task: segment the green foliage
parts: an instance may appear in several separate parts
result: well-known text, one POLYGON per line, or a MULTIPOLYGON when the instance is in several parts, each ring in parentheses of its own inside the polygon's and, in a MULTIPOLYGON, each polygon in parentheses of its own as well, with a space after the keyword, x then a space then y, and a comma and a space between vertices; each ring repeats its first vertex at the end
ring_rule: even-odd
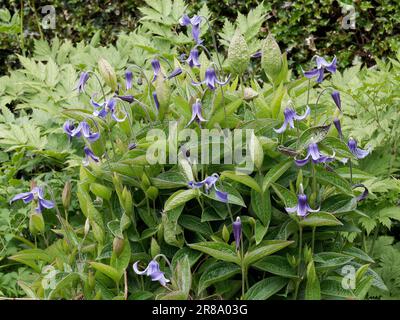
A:
MULTIPOLYGON (((266 35, 260 29, 273 3, 262 3, 246 14, 239 14, 234 22, 227 21, 215 40, 228 50, 232 37, 236 33, 230 52, 214 48, 213 30, 214 4, 200 4, 201 34, 208 52, 199 46, 201 68, 190 68, 179 56, 194 47, 190 26, 179 27, 180 16, 189 11, 183 1, 161 1, 148 1, 140 8, 141 18, 136 29, 118 36, 114 45, 100 46, 98 33, 88 43, 54 40, 36 40, 32 57, 18 56, 21 67, 0 78, 0 294, 9 297, 25 296, 35 299, 249 299, 262 300, 271 298, 330 299, 397 298, 399 289, 397 265, 399 258, 398 238, 380 235, 395 231, 400 220, 398 201, 399 185, 398 149, 396 135, 400 134, 398 110, 399 60, 377 61, 377 67, 368 69, 359 65, 343 71, 339 53, 339 71, 320 84, 295 75, 289 67, 284 46, 278 46, 272 35, 281 43, 285 32, 275 32, 290 22, 284 19, 271 28, 260 61, 249 61, 247 55, 261 50, 266 35), (245 146, 251 151, 252 169, 242 172, 234 165, 216 161, 205 165, 188 156, 205 147, 222 146, 227 139, 224 133, 234 129, 253 129, 252 139, 245 146), (176 147, 185 146, 177 163, 154 163, 148 156, 149 152, 159 158, 173 156, 172 136, 182 134, 187 126, 199 133, 197 122, 189 123, 193 103, 201 101, 205 128, 212 129, 220 139, 206 143, 197 140, 183 141, 176 147), (16 194, 27 191, 35 185, 43 186, 56 208, 43 211, 44 228, 34 235, 28 230, 36 199, 30 204, 8 203, 16 194), (68 139, 61 127, 67 119, 77 122, 87 121, 91 131, 101 133, 98 141, 90 143, 83 138, 68 139), (317 143, 323 154, 335 154, 336 161, 326 164, 310 163, 300 168, 293 163, 306 155, 310 143, 317 143), (94 115, 90 97, 98 101, 116 99, 116 115, 126 114, 125 121, 116 122, 109 116, 101 118, 94 115), (283 111, 289 105, 299 114, 310 106, 311 116, 279 135, 275 130, 284 122, 283 111), (157 261, 168 280, 167 287, 131 270, 134 263, 141 270, 151 261, 157 261), (192 81, 203 80, 207 67, 215 67, 218 79, 222 81, 232 72, 236 73, 225 86, 210 90, 203 86, 193 86, 192 81), (371 143, 372 154, 358 161, 345 144, 351 135, 363 147, 371 143), (285 209, 297 205, 299 193, 307 195, 310 207, 321 209, 301 217, 285 209), (232 235, 233 221, 241 217, 242 233, 238 248, 232 235), (339 113, 329 94, 334 88, 341 92, 343 113, 339 113), (344 270, 349 267, 354 269, 354 287, 343 287, 344 270), (80 71, 90 71, 84 92, 75 90, 80 71), (89 147, 100 160, 83 166, 84 146, 89 147), (207 177, 217 177, 215 186, 191 188, 189 182, 201 182, 207 177), (344 136, 343 141, 330 123, 334 117, 341 117, 344 136), (365 185, 370 191, 368 199, 360 201, 355 183, 365 185), (156 58, 160 61, 161 71, 154 82, 150 61, 156 58), (132 88, 125 88, 125 72, 128 68, 134 74, 132 88), (162 77, 179 67, 183 72, 170 80, 162 77), (154 143, 147 135, 158 129, 158 140, 154 143), (118 96, 134 96, 133 102, 122 101, 118 96), (155 153, 163 144, 169 148, 155 153), (154 93, 159 100, 160 108, 155 104, 154 93), (220 191, 227 193, 226 201, 220 195, 220 191), (176 127, 171 127, 169 121, 176 121, 176 127), (253 91, 250 98, 244 93, 253 91), (246 59, 237 54, 246 53, 246 59)), ((212 153, 213 160, 220 160, 222 154, 212 153)), ((289 11, 298 8, 298 3, 290 5, 289 11)))

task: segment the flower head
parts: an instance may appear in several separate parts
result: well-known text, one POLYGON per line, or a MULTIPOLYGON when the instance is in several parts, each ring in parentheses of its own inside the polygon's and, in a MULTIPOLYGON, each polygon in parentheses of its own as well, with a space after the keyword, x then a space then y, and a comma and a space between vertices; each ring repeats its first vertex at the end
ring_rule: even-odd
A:
POLYGON ((365 158, 370 152, 370 148, 366 149, 368 150, 364 150, 362 149, 357 147, 357 143, 356 140, 351 137, 350 137, 347 144, 350 151, 356 158, 361 159, 365 158))
POLYGON ((151 64, 153 71, 153 77, 152 82, 154 82, 157 78, 158 75, 161 71, 161 66, 159 60, 155 59, 154 58, 151 62, 151 64))
POLYGON ((54 202, 44 199, 44 192, 42 187, 35 187, 29 192, 21 193, 14 196, 12 200, 9 202, 11 203, 18 200, 22 200, 25 204, 30 202, 33 200, 37 201, 38 205, 35 209, 36 213, 41 213, 44 208, 49 209, 53 208, 54 206, 54 202))
POLYGON ((278 133, 282 133, 286 130, 288 125, 289 125, 290 128, 294 128, 294 120, 300 121, 305 119, 310 113, 310 108, 307 106, 305 113, 301 116, 296 113, 294 109, 287 107, 285 108, 284 113, 284 122, 282 126, 278 129, 274 129, 274 131, 278 133))
POLYGON ((195 15, 191 18, 189 18, 189 16, 185 14, 180 20, 180 23, 182 26, 186 26, 191 25, 192 27, 192 36, 195 41, 197 44, 201 44, 203 42, 200 38, 200 28, 201 20, 202 20, 200 16, 195 15))
POLYGON ((133 266, 133 269, 136 274, 141 275, 146 275, 151 277, 152 281, 159 281, 159 283, 163 286, 164 286, 171 280, 166 279, 164 274, 160 269, 160 267, 157 261, 154 260, 153 259, 143 271, 138 270, 138 265, 139 261, 135 262, 133 266))
POLYGON ((79 93, 84 92, 85 87, 87 80, 88 82, 89 77, 89 73, 87 72, 82 72, 80 75, 80 76, 76 89, 77 89, 79 93))
POLYGON ((317 77, 317 83, 321 83, 323 81, 325 68, 328 72, 333 73, 337 72, 336 71, 336 65, 337 61, 336 57, 329 63, 323 58, 319 56, 316 56, 316 62, 317 68, 313 69, 309 71, 303 71, 305 77, 310 79, 316 77, 317 77))
POLYGON ((288 213, 292 213, 296 212, 298 216, 303 217, 307 216, 308 213, 313 212, 317 212, 321 209, 319 208, 314 210, 310 208, 309 203, 308 205, 307 197, 303 192, 303 190, 300 190, 300 192, 298 195, 298 202, 296 206, 292 207, 285 207, 285 209, 288 213))
POLYGON ((240 217, 238 217, 237 216, 236 221, 234 221, 232 225, 233 229, 234 239, 235 239, 236 249, 239 249, 240 245, 240 242, 242 234, 242 226, 240 217))
POLYGON ((133 73, 129 70, 128 69, 125 73, 126 86, 126 90, 128 90, 132 88, 133 77, 133 73))
POLYGON ((214 189, 216 193, 216 197, 222 202, 228 203, 228 193, 221 191, 217 188, 215 184, 219 179, 219 175, 215 173, 210 176, 206 177, 204 180, 199 182, 191 181, 188 182, 188 186, 191 188, 200 188, 204 186, 205 188, 206 193, 208 193, 212 187, 214 189))
POLYGON ((84 148, 85 158, 83 161, 83 165, 85 166, 89 165, 91 159, 92 160, 95 162, 99 162, 100 161, 99 157, 97 157, 89 147, 85 146, 84 148))
POLYGON ((202 105, 201 104, 200 99, 197 99, 195 103, 192 106, 192 115, 191 119, 187 125, 188 127, 195 119, 197 123, 208 121, 202 117, 201 110, 202 105))
POLYGON ((334 159, 335 154, 331 155, 333 156, 328 156, 324 155, 320 152, 316 143, 312 142, 313 143, 310 143, 308 147, 308 151, 306 156, 304 159, 298 160, 295 157, 295 164, 299 166, 303 166, 308 163, 309 160, 311 156, 313 163, 325 163, 333 161, 334 159))
MULTIPOLYGON (((116 99, 113 97, 101 103, 94 101, 94 98, 96 94, 94 94, 91 98, 91 103, 95 109, 94 113, 92 114, 101 118, 105 118, 110 112, 113 119, 118 122, 122 122, 126 120, 127 115, 124 111, 124 117, 122 118, 118 118, 117 115, 117 111, 116 107, 117 103, 116 99)), ((119 95, 118 98, 122 99, 119 95)))
POLYGON ((340 93, 336 90, 331 93, 331 96, 334 101, 334 102, 340 111, 341 111, 341 100, 340 93))
POLYGON ((195 67, 194 66, 198 67, 202 66, 201 65, 199 61, 199 51, 195 48, 191 50, 188 59, 186 61, 190 67, 191 68, 195 67))
POLYGON ((333 121, 334 124, 338 132, 339 136, 339 137, 342 141, 343 137, 341 126, 340 120, 337 118, 336 117, 333 121))
POLYGON ((204 80, 200 82, 196 82, 192 81, 192 84, 197 86, 202 84, 206 84, 211 90, 215 90, 216 88, 216 84, 218 84, 222 86, 227 84, 230 78, 230 76, 224 81, 222 81, 218 80, 215 72, 214 68, 211 67, 207 69, 205 73, 205 78, 204 80))
POLYGON ((89 124, 85 121, 80 122, 76 128, 72 122, 73 121, 67 120, 64 124, 63 128, 66 133, 70 138, 75 137, 79 137, 83 135, 88 141, 92 143, 92 142, 97 141, 100 136, 100 132, 92 133, 89 124))

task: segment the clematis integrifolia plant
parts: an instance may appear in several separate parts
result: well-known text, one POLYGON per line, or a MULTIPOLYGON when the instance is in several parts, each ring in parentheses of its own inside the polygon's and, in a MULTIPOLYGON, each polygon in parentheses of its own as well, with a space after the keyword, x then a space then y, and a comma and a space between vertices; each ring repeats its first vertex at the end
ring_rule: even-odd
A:
POLYGON ((307 106, 305 113, 301 116, 297 114, 295 110, 289 107, 286 107, 284 111, 284 122, 282 126, 278 129, 273 128, 275 129, 273 130, 278 133, 282 133, 286 131, 288 124, 290 128, 294 128, 294 120, 300 121, 305 119, 310 113, 310 108, 307 106))
POLYGON ((338 108, 341 112, 342 111, 341 108, 341 100, 340 93, 336 90, 331 93, 331 96, 335 104, 338 108))
POLYGON ((158 281, 162 286, 166 286, 166 284, 171 281, 165 277, 164 272, 161 271, 159 263, 155 260, 160 256, 164 258, 168 264, 169 266, 170 264, 168 260, 164 255, 160 254, 153 258, 148 265, 143 271, 140 271, 138 267, 139 261, 135 262, 133 265, 133 269, 136 274, 141 275, 145 275, 151 277, 152 282, 153 281, 158 281))
POLYGON ((319 150, 317 143, 313 142, 311 142, 308 147, 308 151, 306 157, 303 159, 296 159, 295 157, 295 162, 297 166, 303 166, 309 162, 310 158, 311 158, 313 163, 327 163, 333 161, 334 161, 335 153, 331 156, 329 156, 322 154, 319 150))
POLYGON ((311 208, 308 203, 307 197, 304 193, 303 186, 304 185, 300 184, 300 188, 298 196, 298 200, 297 204, 293 207, 285 207, 285 210, 289 213, 295 213, 299 216, 301 217, 305 217, 310 213, 314 212, 318 212, 321 208, 315 209, 311 209, 311 208))
POLYGON ((34 209, 37 213, 41 213, 43 209, 50 209, 54 207, 54 202, 49 200, 44 199, 44 191, 42 187, 35 187, 29 192, 21 193, 14 196, 13 199, 9 202, 11 203, 18 200, 22 200, 25 204, 29 203, 32 201, 36 201, 38 206, 34 209))
POLYGON ((196 82, 192 80, 192 84, 196 86, 202 85, 203 84, 207 85, 209 89, 214 91, 216 89, 216 85, 224 86, 225 85, 229 82, 230 78, 230 74, 228 77, 225 81, 221 81, 217 79, 216 73, 214 68, 213 67, 209 67, 206 71, 205 74, 205 78, 203 81, 197 82, 196 82))
POLYGON ((215 173, 211 174, 213 175, 207 177, 202 181, 199 182, 191 181, 188 182, 188 186, 191 188, 200 188, 204 186, 205 188, 206 193, 208 193, 212 187, 214 189, 216 193, 216 197, 222 202, 228 203, 228 193, 221 191, 216 187, 216 183, 219 179, 219 175, 215 173))
POLYGON ((84 148, 85 158, 83 161, 83 165, 86 166, 88 166, 90 164, 90 160, 91 160, 97 163, 98 162, 100 161, 99 157, 97 157, 89 147, 85 146, 84 148))
POLYGON ((357 143, 356 140, 351 137, 350 137, 347 144, 350 151, 357 159, 362 159, 366 157, 370 152, 370 148, 369 148, 366 150, 362 149, 357 147, 357 143))
POLYGON ((94 101, 94 98, 96 94, 95 94, 91 97, 91 101, 90 99, 92 105, 95 109, 93 113, 96 116, 104 119, 110 112, 112 118, 117 122, 121 122, 125 121, 127 115, 124 111, 123 114, 124 114, 123 118, 118 118, 117 113, 116 104, 117 106, 117 100, 113 97, 101 103, 94 101))
POLYGON ((195 48, 191 50, 188 59, 186 61, 190 68, 196 67, 200 67, 201 65, 199 61, 199 51, 195 48))
POLYGON ((204 41, 200 39, 200 26, 202 19, 200 16, 194 15, 191 19, 188 15, 184 14, 180 20, 180 24, 183 26, 187 26, 191 25, 192 27, 192 36, 196 43, 196 44, 200 44, 204 41))
POLYGON ((331 73, 335 73, 336 71, 336 65, 337 61, 336 56, 329 64, 323 57, 317 56, 316 57, 316 62, 317 68, 313 69, 309 71, 303 71, 305 77, 309 79, 311 79, 317 77, 317 83, 321 83, 323 81, 324 77, 324 71, 326 70, 331 73))
POLYGON ((80 93, 84 92, 86 83, 88 81, 89 77, 89 73, 87 72, 82 72, 80 75, 80 77, 76 88, 74 89, 76 90, 80 93))
POLYGON ((70 138, 75 137, 81 137, 82 135, 91 143, 96 141, 100 137, 100 133, 99 132, 93 133, 90 128, 89 124, 85 121, 80 122, 75 128, 75 126, 71 120, 67 120, 64 124, 63 127, 64 131, 70 138))
POLYGON ((242 235, 242 225, 240 217, 237 217, 235 221, 234 221, 232 225, 234 238, 235 239, 236 249, 237 250, 239 249, 240 245, 240 243, 242 235))
POLYGON ((202 122, 206 122, 207 120, 203 118, 202 113, 201 115, 202 110, 202 106, 200 100, 201 99, 196 99, 196 101, 192 106, 192 115, 190 120, 188 124, 186 125, 188 126, 194 121, 196 121, 198 123, 202 122))

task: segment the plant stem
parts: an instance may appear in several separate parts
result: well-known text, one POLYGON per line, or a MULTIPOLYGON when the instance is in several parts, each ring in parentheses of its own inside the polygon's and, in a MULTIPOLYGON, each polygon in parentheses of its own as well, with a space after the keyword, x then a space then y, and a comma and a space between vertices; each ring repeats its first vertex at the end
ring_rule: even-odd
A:
POLYGON ((316 227, 313 227, 312 230, 312 245, 311 250, 312 248, 312 254, 314 254, 314 250, 315 236, 316 227))
POLYGON ((297 300, 298 292, 299 287, 301 282, 301 269, 302 251, 302 227, 303 226, 299 225, 299 240, 298 259, 298 279, 297 279, 295 291, 294 296, 294 300, 297 300))
POLYGON ((350 158, 349 160, 349 164, 350 178, 350 184, 353 184, 353 180, 352 167, 352 162, 350 158))

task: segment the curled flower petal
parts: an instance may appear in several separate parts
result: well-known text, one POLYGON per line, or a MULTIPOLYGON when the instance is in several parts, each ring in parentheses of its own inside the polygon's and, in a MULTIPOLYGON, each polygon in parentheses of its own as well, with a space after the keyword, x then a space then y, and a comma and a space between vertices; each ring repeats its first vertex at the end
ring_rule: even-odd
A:
POLYGON ((273 130, 278 133, 282 133, 286 130, 288 125, 289 125, 290 128, 294 128, 294 120, 300 121, 306 118, 310 113, 310 108, 307 106, 305 113, 302 115, 297 115, 294 109, 287 107, 285 108, 284 113, 284 122, 282 126, 278 129, 273 128, 275 129, 273 130))
POLYGON ((151 63, 153 70, 153 77, 152 81, 153 83, 156 79, 158 75, 161 70, 161 68, 159 60, 155 59, 154 58, 151 62, 151 63))
POLYGON ((350 137, 348 143, 348 147, 349 149, 356 158, 361 159, 365 158, 370 152, 370 150, 364 150, 360 148, 357 147, 357 141, 350 137))
POLYGON ((143 275, 145 274, 150 277, 152 281, 156 281, 160 282, 160 284, 164 286, 171 280, 166 279, 163 272, 161 271, 158 263, 154 260, 152 260, 146 268, 142 271, 141 272, 138 268, 138 262, 137 262, 133 265, 133 269, 135 273, 139 275, 143 275))
POLYGON ((23 203, 28 203, 32 201, 34 198, 34 194, 31 192, 24 192, 26 193, 21 193, 14 196, 10 201, 10 203, 11 203, 18 200, 22 200, 25 202, 23 203))
POLYGON ((358 188, 360 187, 364 189, 364 190, 360 195, 356 197, 356 201, 358 202, 362 201, 366 199, 369 193, 369 191, 367 187, 363 184, 356 184, 352 186, 352 189, 358 188))
POLYGON ((80 77, 76 88, 74 89, 77 89, 79 93, 84 92, 86 83, 88 81, 89 77, 89 73, 87 72, 82 72, 80 75, 80 77))
POLYGON ((181 74, 182 74, 182 69, 180 68, 176 68, 176 69, 171 72, 171 73, 167 78, 168 80, 177 76, 181 74))
POLYGON ((216 193, 216 197, 222 202, 227 203, 228 201, 228 194, 229 193, 225 192, 219 190, 214 186, 216 193))
POLYGON ((201 65, 199 61, 199 51, 196 49, 192 49, 190 52, 188 59, 186 61, 190 67, 191 68, 195 67, 200 67, 201 65))

